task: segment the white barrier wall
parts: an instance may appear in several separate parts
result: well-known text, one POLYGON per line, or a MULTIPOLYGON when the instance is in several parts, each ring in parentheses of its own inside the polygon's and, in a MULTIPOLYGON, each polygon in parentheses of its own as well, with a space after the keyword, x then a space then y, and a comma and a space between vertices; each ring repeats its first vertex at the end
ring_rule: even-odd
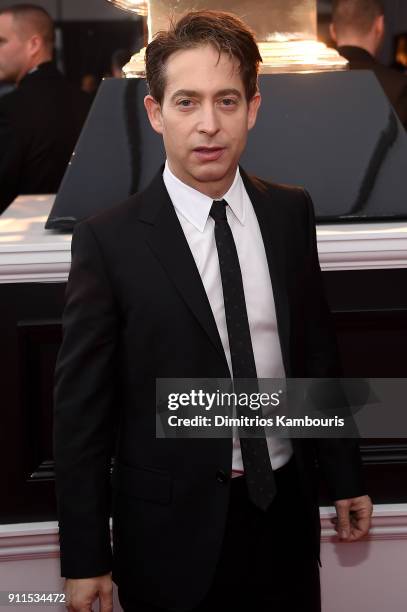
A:
MULTIPOLYGON (((333 516, 332 508, 321 508, 322 528, 322 568, 321 572, 323 605, 323 612, 405 612, 407 608, 407 504, 376 506, 371 534, 368 540, 359 543, 345 544, 338 542, 328 517, 333 516)), ((13 591, 62 593, 64 580, 59 577, 59 552, 56 522, 45 522, 0 526, 0 593, 3 598, 5 592, 13 591)), ((39 605, 31 606, 27 604, 23 609, 38 612, 62 611, 66 609, 63 605, 49 607, 39 605)), ((121 610, 115 593, 115 612, 121 610)), ((0 609, 11 610, 10 606, 0 605, 0 609)))
POLYGON ((405 612, 407 608, 407 504, 377 505, 374 511, 373 526, 369 537, 366 541, 348 544, 339 543, 328 517, 335 516, 329 508, 321 509, 322 531, 321 559, 322 565, 321 573, 323 612, 405 612))

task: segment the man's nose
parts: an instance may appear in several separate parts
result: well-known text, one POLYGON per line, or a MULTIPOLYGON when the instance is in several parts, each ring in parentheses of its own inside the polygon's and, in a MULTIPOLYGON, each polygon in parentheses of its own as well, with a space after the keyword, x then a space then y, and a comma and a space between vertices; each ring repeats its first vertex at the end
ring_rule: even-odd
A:
POLYGON ((212 105, 204 105, 201 107, 201 111, 198 124, 198 131, 202 133, 206 133, 212 135, 216 134, 219 129, 219 121, 215 107, 211 104, 212 105))

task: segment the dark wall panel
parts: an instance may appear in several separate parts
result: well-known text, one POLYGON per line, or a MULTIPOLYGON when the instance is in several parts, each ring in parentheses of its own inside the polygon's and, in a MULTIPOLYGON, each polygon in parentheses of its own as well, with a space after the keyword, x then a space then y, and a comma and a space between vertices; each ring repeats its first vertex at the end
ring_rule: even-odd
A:
MULTIPOLYGON (((56 358, 61 339, 60 319, 63 307, 65 284, 44 284, 0 285, 0 299, 2 315, 0 323, 0 371, 1 375, 0 450, 0 485, 3 492, 0 508, 0 522, 5 523, 56 519, 54 495, 52 444, 52 408, 53 376, 56 358)), ((324 276, 329 301, 334 315, 346 377, 407 377, 407 361, 404 356, 407 343, 407 270, 384 271, 326 272, 324 276)), ((362 440, 363 457, 368 487, 375 502, 407 502, 407 440, 401 439, 362 440)), ((321 504, 331 503, 322 487, 321 504)))

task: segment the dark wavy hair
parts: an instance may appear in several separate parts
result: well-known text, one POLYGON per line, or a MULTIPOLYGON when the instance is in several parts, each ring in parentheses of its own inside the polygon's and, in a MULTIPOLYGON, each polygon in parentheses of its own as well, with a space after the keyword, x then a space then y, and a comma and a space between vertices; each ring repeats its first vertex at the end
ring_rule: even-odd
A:
POLYGON ((218 52, 220 56, 223 52, 238 60, 247 100, 251 100, 258 88, 258 77, 259 65, 262 59, 252 31, 235 15, 219 11, 204 10, 190 12, 175 23, 171 23, 169 30, 158 32, 146 49, 146 75, 149 92, 157 102, 162 103, 166 84, 166 63, 169 57, 177 51, 191 49, 204 45, 211 44, 218 52))

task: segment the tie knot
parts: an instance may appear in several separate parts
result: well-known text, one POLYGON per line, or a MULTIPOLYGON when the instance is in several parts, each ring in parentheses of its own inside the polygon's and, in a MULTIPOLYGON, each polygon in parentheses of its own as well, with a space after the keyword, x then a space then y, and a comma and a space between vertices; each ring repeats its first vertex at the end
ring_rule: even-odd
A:
POLYGON ((226 221, 227 219, 226 214, 226 210, 227 202, 224 200, 218 201, 220 200, 217 200, 213 202, 210 212, 210 216, 216 221, 214 222, 221 221, 226 221))

